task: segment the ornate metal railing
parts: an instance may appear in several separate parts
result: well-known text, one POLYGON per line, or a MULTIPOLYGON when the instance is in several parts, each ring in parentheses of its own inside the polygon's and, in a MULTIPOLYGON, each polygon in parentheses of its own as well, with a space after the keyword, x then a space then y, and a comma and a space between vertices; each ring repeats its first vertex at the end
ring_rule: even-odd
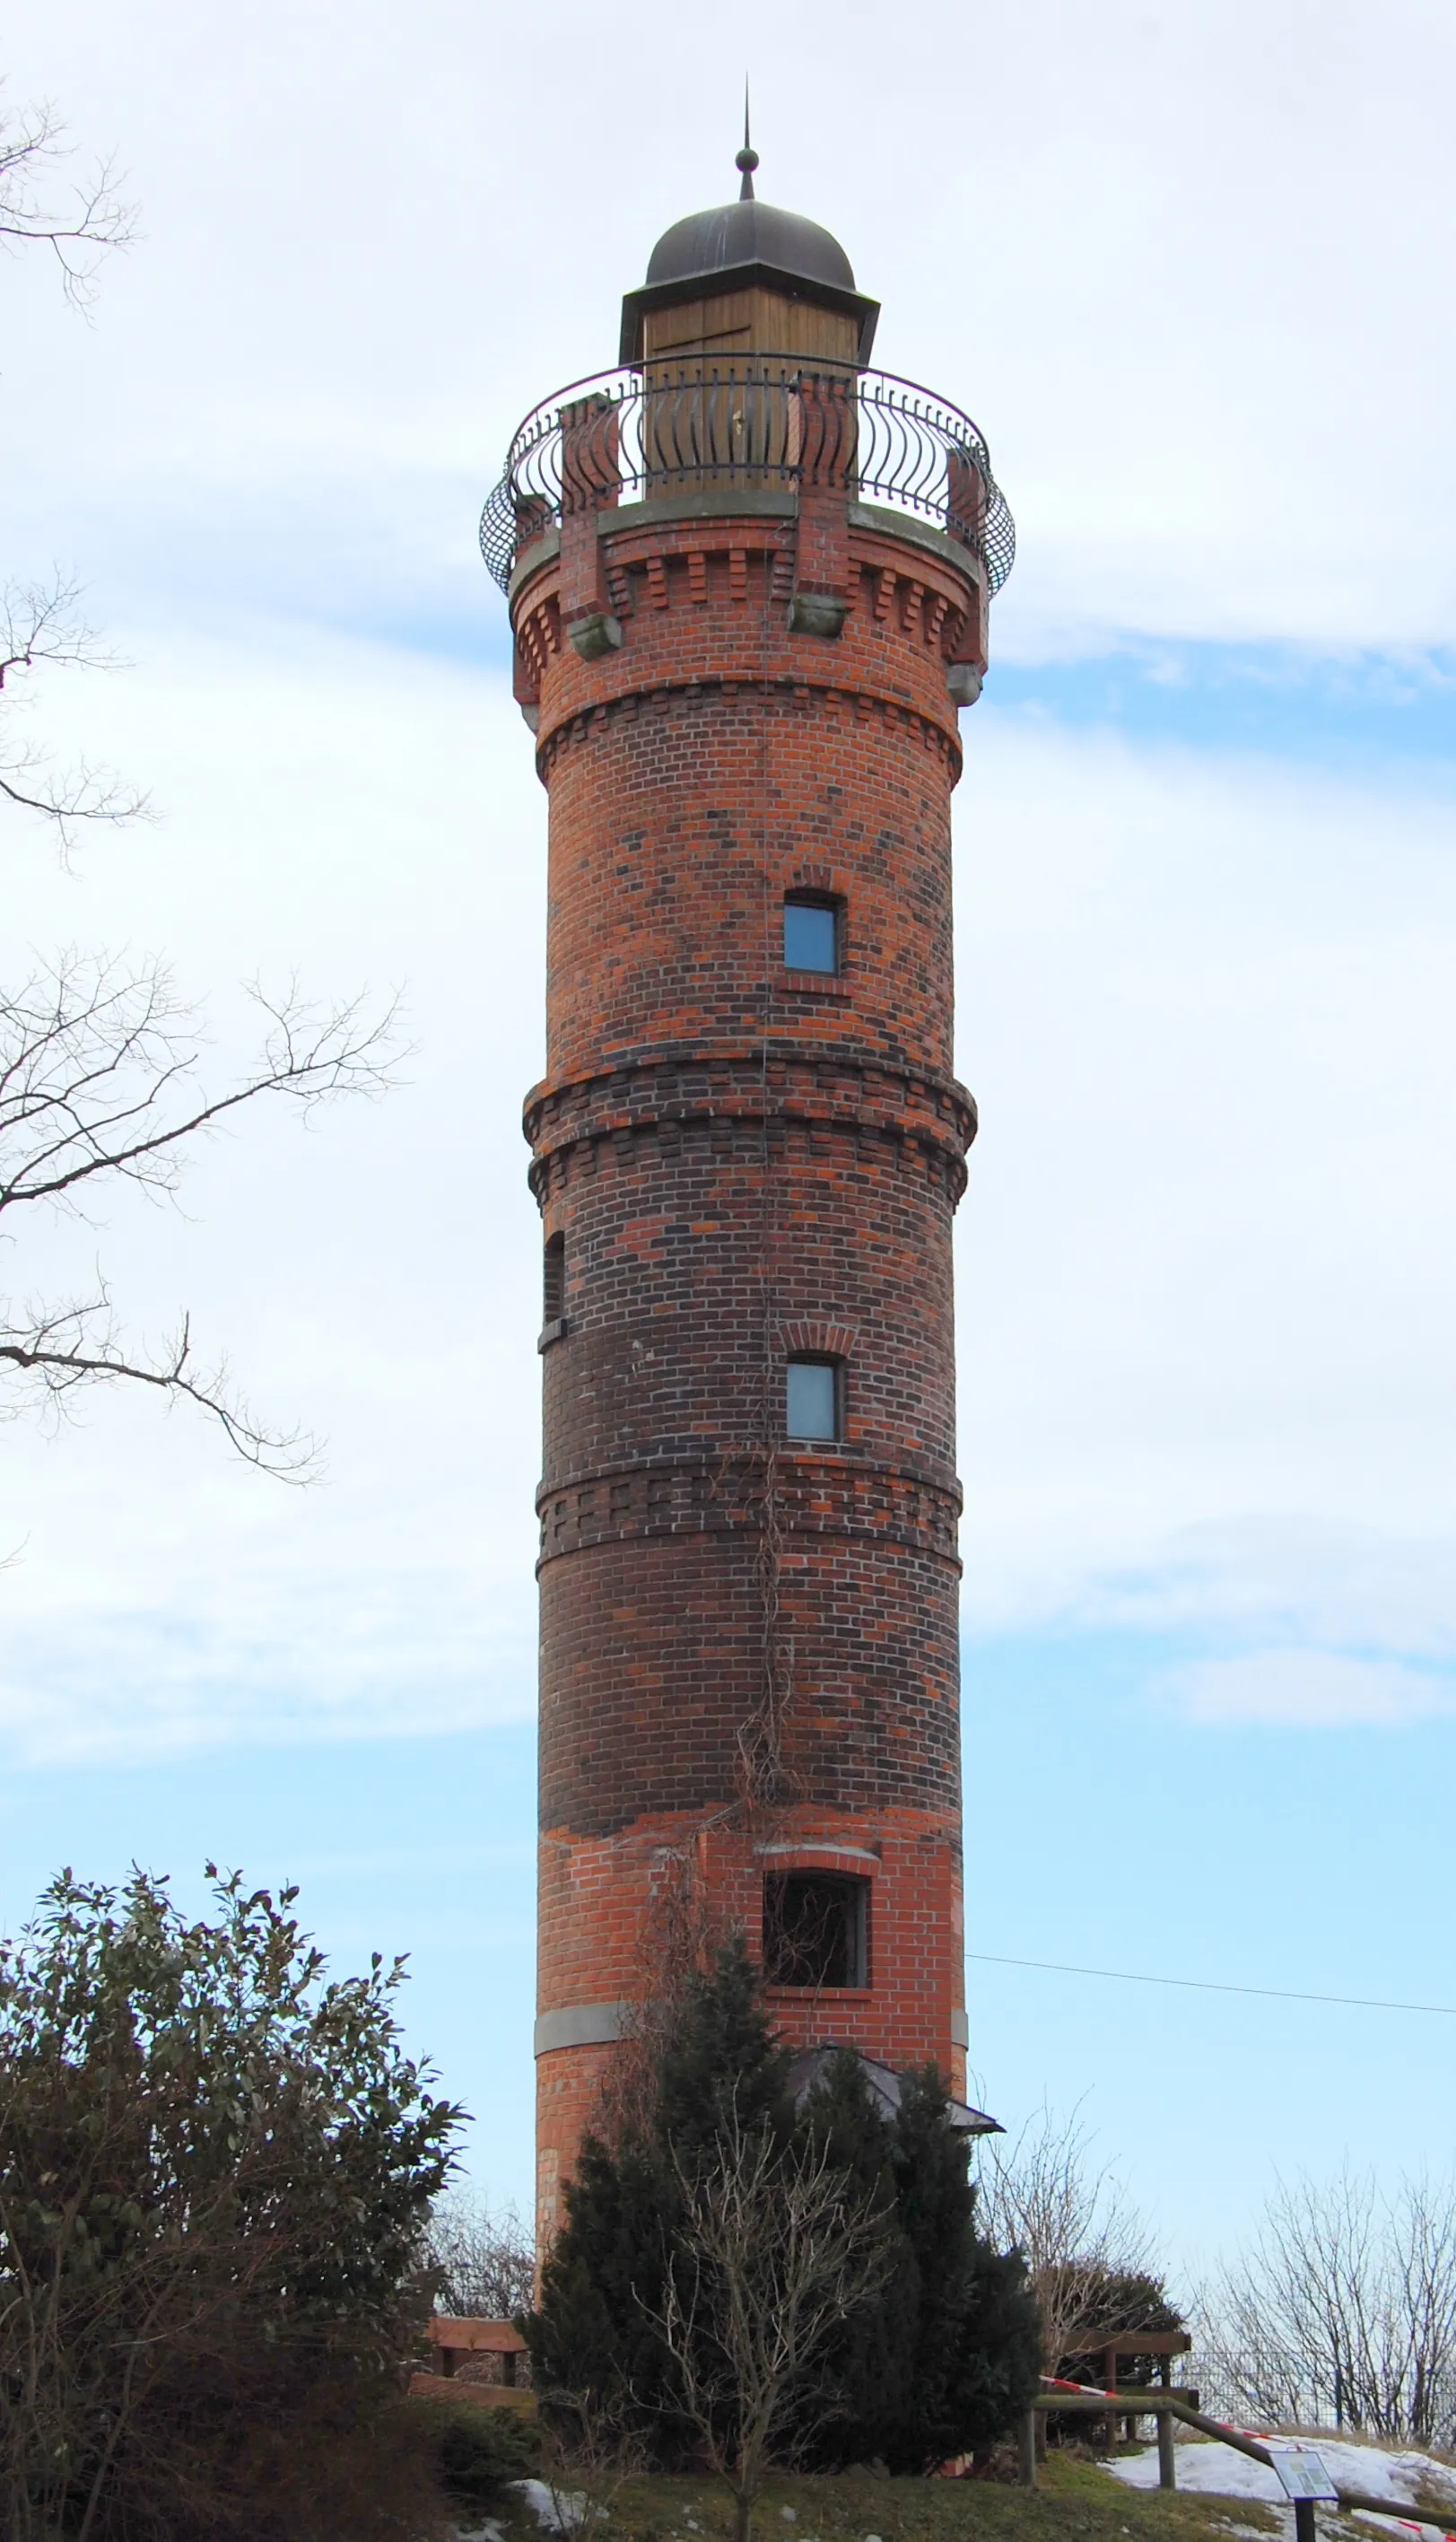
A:
POLYGON ((983 559, 993 592, 1005 581, 1015 557, 1015 524, 992 475, 984 437, 966 415, 921 388, 878 372, 822 366, 811 370, 795 357, 755 356, 729 361, 705 355, 603 374, 574 383, 531 411, 513 438, 501 481, 483 506, 479 536, 485 563, 504 589, 521 552, 564 515, 685 491, 722 492, 724 510, 740 488, 796 490, 807 485, 843 486, 856 499, 907 511, 954 537, 983 559))

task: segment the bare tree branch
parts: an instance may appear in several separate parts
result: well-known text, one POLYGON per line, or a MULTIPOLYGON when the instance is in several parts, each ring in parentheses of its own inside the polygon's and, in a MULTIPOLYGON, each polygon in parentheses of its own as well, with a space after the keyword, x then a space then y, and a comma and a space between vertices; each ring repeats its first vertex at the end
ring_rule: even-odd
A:
POLYGON ((1456 2179, 1406 2178, 1395 2195, 1382 2195, 1372 2174, 1345 2171, 1334 2180, 1279 2182, 1252 2243, 1205 2298, 1199 2330, 1201 2376, 1215 2388, 1216 2405, 1290 2426, 1341 2423, 1389 2441, 1450 2444, 1456 2437, 1456 2179))
MULTIPOLYGON (((735 2542, 750 2542, 754 2503, 791 2411, 801 2435, 812 2421, 812 2376, 831 2338, 848 2315, 879 2293, 891 2265, 880 2211, 852 2203, 845 2175, 834 2167, 826 2144, 777 2146, 770 2132, 746 2130, 735 2102, 705 2160, 691 2169, 673 2155, 685 2206, 680 2253, 666 2280, 661 2312, 643 2304, 674 2363, 686 2412, 735 2502, 735 2542)), ((838 2397, 825 2390, 826 2412, 838 2397)))
POLYGON ((1122 2187, 1109 2166, 1097 2160, 1079 2103, 1066 2118, 1045 2106, 1013 2138, 984 2140, 979 2150, 979 2223, 997 2249, 1019 2249, 1026 2263, 1042 2318, 1044 2346, 1050 2371, 1057 2371, 1061 2359, 1076 2353, 1079 2338, 1097 2326, 1099 2273, 1110 2271, 1138 2272, 1147 2266, 1146 2229, 1126 2204, 1122 2187))
MULTIPOLYGON (((0 729, 0 794, 18 808, 34 812, 52 824, 64 858, 70 856, 83 825, 115 825, 150 816, 149 798, 126 785, 112 771, 94 766, 84 757, 70 766, 57 766, 51 753, 32 738, 0 729)), ((0 593, 0 710, 26 698, 25 683, 42 667, 116 669, 120 662, 80 613, 81 587, 58 572, 49 584, 11 582, 0 593)))
POLYGON ((41 1200, 89 1219, 96 1185, 122 1180, 169 1197, 178 1189, 188 1143, 221 1127, 233 1112, 267 1095, 288 1098, 309 1115, 321 1102, 345 1093, 376 1097, 389 1087, 400 1052, 398 1001, 374 1009, 364 995, 326 1008, 303 999, 295 979, 279 997, 253 983, 248 994, 269 1022, 258 1064, 242 1082, 220 1094, 192 1094, 200 1038, 196 1010, 178 996, 168 966, 150 958, 135 963, 71 949, 38 968, 15 992, 0 991, 0 1214, 41 1200))
MULTIPOLYGON (((129 962, 69 950, 37 969, 16 991, 0 991, 0 1241, 15 1235, 15 1211, 36 1201, 83 1221, 94 1218, 117 1185, 175 1200, 189 1148, 263 1095, 286 1096, 307 1116, 330 1096, 384 1091, 398 1048, 395 1005, 379 1009, 361 998, 328 1008, 304 1000, 295 981, 276 999, 255 983, 251 993, 266 1020, 261 1053, 242 1082, 216 1093, 197 1086, 198 1021, 158 961, 129 962)), ((157 1349, 134 1346, 118 1327, 101 1271, 90 1295, 17 1303, 0 1298, 0 1417, 65 1417, 79 1389, 125 1381, 207 1411, 243 1458, 283 1479, 305 1481, 318 1469, 319 1446, 309 1435, 260 1421, 231 1382, 225 1362, 198 1363, 187 1314, 157 1349)), ((9 720, 42 670, 115 667, 115 659, 83 616, 79 585, 58 571, 48 583, 13 581, 0 592, 0 799, 50 824, 65 860, 85 827, 147 817, 147 799, 84 758, 67 767, 9 720)), ((103 257, 133 239, 135 217, 108 161, 85 184, 62 188, 57 171, 73 155, 58 113, 46 103, 17 112, 0 103, 0 247, 47 246, 57 259, 70 305, 87 311, 103 257)))
POLYGON ((59 263, 66 300, 84 315, 95 298, 97 272, 106 254, 127 247, 135 238, 136 207, 122 198, 122 180, 110 158, 98 162, 85 182, 60 188, 57 172, 76 153, 66 138, 67 127, 51 104, 42 102, 18 111, 0 107, 0 239, 14 252, 31 245, 48 247, 59 263))
POLYGON ((179 1331, 152 1356, 132 1355, 115 1331, 109 1296, 103 1288, 93 1300, 69 1303, 36 1314, 20 1326, 0 1319, 0 1367, 11 1371, 13 1383, 0 1399, 0 1419, 13 1419, 37 1410, 58 1419, 69 1409, 70 1394, 82 1385, 129 1381, 191 1403, 213 1416, 243 1458, 279 1479, 302 1483, 318 1478, 324 1443, 301 1429, 284 1430, 258 1420, 232 1383, 226 1360, 220 1359, 204 1370, 192 1362, 189 1318, 184 1314, 179 1331))
POLYGON ((421 2247, 424 2264, 436 2277, 436 2308, 452 2315, 502 2320, 530 2310, 534 2302, 535 2251, 531 2236, 513 2205, 494 2212, 480 2197, 457 2184, 432 2209, 421 2247))
MULTIPOLYGON (((36 968, 17 991, 0 991, 0 1241, 14 1235, 15 1214, 30 1203, 93 1224, 118 1185, 175 1203, 190 1149, 262 1096, 285 1097, 307 1117, 326 1099, 386 1091, 400 1052, 397 1002, 373 1007, 362 997, 327 1007, 304 1000, 295 983, 275 998, 255 984, 250 994, 268 1021, 260 1055, 241 1082, 218 1093, 204 1092, 195 1082, 200 1040, 195 1010, 179 997, 165 964, 69 951, 36 968)), ((81 1298, 0 1303, 0 1369, 11 1381, 0 1392, 0 1418, 39 1411, 60 1418, 80 1386, 127 1381, 194 1404, 218 1420, 239 1455, 280 1478, 306 1481, 317 1469, 319 1445, 305 1434, 262 1423, 232 1384, 225 1362, 198 1364, 187 1315, 155 1352, 131 1347, 116 1323, 107 1283, 99 1272, 93 1292, 81 1298)))

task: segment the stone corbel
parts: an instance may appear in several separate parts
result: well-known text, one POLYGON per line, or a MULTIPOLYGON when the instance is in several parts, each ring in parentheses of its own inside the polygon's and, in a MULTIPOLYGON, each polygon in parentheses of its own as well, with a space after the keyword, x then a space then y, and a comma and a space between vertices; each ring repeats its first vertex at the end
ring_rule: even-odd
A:
POLYGON ((604 609, 584 610, 566 620, 566 634, 573 648, 583 661, 595 660, 621 646, 623 638, 621 624, 614 614, 604 609))

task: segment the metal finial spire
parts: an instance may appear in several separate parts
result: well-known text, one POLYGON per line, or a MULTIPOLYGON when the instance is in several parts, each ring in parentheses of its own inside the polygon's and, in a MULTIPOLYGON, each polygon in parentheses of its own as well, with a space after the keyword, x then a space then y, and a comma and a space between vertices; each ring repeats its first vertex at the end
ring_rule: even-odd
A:
POLYGON ((752 148, 750 131, 749 83, 746 77, 745 88, 745 123, 743 148, 736 154, 735 165, 742 173, 740 200, 754 200, 753 173, 760 163, 758 153, 752 148))

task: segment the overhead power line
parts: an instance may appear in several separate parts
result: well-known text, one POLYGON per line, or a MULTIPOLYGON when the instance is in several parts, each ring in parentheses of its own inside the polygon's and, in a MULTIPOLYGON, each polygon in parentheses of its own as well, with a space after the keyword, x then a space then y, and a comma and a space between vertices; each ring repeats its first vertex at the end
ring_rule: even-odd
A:
POLYGON ((1451 2017, 1456 2018, 1456 2007, 1237 1984, 1228 1982, 1102 1969, 968 1951, 967 1958, 978 1963, 1159 1986, 1169 1986, 1271 1999, 1451 2017))

